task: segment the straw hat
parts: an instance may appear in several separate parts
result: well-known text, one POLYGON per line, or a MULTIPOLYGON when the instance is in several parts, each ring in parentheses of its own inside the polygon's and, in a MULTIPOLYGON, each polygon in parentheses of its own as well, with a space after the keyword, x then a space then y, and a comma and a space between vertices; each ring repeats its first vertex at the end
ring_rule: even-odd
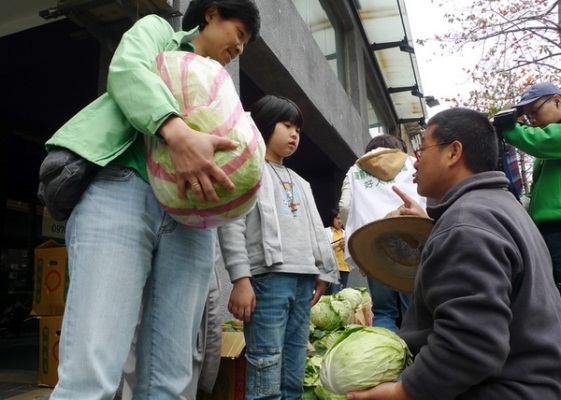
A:
POLYGON ((412 216, 404 216, 394 213, 390 213, 385 218, 368 223, 357 230, 350 236, 348 243, 349 251, 356 264, 369 276, 381 283, 399 292, 408 293, 413 292, 416 273, 419 266, 421 253, 433 227, 433 221, 427 218, 412 216))

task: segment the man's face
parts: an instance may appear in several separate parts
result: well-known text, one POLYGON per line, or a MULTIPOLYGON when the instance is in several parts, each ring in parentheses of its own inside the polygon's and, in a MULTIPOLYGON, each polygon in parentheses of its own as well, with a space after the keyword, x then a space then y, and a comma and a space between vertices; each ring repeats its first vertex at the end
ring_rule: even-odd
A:
POLYGON ((414 175, 414 182, 418 184, 417 191, 422 196, 439 199, 445 194, 448 189, 445 162, 445 157, 450 153, 446 151, 450 144, 438 141, 433 135, 435 126, 431 125, 427 129, 422 140, 421 147, 417 152, 417 160, 414 165, 417 171, 414 175))
POLYGON ((558 123, 561 119, 561 107, 560 109, 561 96, 557 95, 543 97, 523 107, 523 112, 529 124, 534 127, 544 127, 552 123, 558 123))

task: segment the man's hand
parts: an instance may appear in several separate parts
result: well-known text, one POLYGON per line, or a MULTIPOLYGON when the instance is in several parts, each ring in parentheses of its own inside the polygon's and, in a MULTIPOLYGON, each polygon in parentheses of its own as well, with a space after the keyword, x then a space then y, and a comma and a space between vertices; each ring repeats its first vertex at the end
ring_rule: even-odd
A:
POLYGON ((234 282, 228 305, 228 311, 236 318, 248 322, 251 320, 251 316, 255 309, 256 303, 255 294, 249 277, 239 279, 234 282))
POLYGON ((216 203, 220 200, 214 189, 214 182, 221 184, 230 192, 235 191, 235 186, 228 177, 218 166, 214 160, 214 153, 220 149, 235 149, 239 143, 227 138, 222 138, 193 130, 180 117, 172 116, 160 127, 159 133, 165 140, 169 147, 170 157, 175 170, 178 188, 178 195, 180 199, 184 199, 186 189, 191 188, 196 199, 202 203, 206 203, 207 199, 216 203))
POLYGON ((393 191, 401 198, 404 204, 397 208, 398 212, 399 210, 400 215, 408 215, 429 218, 428 214, 425 211, 419 204, 404 192, 397 187, 396 186, 392 186, 393 191))
POLYGON ((356 391, 347 393, 347 399, 350 400, 412 400, 412 397, 408 395, 403 386, 402 382, 385 382, 387 383, 382 383, 372 388, 362 391, 356 391))

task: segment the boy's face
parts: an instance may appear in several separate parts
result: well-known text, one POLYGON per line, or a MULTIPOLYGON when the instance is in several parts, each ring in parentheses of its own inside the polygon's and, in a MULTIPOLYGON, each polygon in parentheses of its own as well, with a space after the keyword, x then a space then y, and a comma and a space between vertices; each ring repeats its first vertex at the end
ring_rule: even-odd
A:
POLYGON ((300 138, 300 128, 292 122, 288 121, 278 122, 277 123, 274 130, 267 144, 267 159, 274 162, 282 163, 283 159, 293 154, 298 147, 300 138))
POLYGON ((221 16, 215 7, 211 7, 207 12, 206 17, 207 24, 200 32, 200 36, 192 41, 195 47, 196 54, 214 59, 224 66, 242 54, 245 46, 250 41, 250 36, 243 22, 237 18, 224 19, 221 16))

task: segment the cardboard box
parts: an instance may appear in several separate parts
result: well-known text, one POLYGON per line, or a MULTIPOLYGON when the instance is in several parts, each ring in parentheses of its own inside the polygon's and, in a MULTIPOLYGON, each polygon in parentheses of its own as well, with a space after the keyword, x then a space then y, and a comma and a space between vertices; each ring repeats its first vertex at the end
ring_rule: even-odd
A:
POLYGON ((201 400, 245 400, 245 394, 246 365, 245 352, 245 340, 242 332, 222 332, 222 338, 221 361, 219 371, 212 394, 204 394, 201 400))
POLYGON ((62 316, 39 316, 39 364, 38 385, 43 386, 54 387, 58 380, 58 375, 57 370, 59 362, 59 344, 62 321, 62 316))
POLYGON ((46 207, 45 207, 43 211, 42 226, 42 236, 64 240, 65 238, 66 224, 68 223, 65 221, 55 221, 51 216, 46 207))
POLYGON ((35 250, 34 277, 34 292, 32 310, 32 315, 46 315, 59 316, 63 314, 69 283, 69 277, 67 265, 68 259, 66 247, 52 240, 50 240, 38 246, 35 250))

